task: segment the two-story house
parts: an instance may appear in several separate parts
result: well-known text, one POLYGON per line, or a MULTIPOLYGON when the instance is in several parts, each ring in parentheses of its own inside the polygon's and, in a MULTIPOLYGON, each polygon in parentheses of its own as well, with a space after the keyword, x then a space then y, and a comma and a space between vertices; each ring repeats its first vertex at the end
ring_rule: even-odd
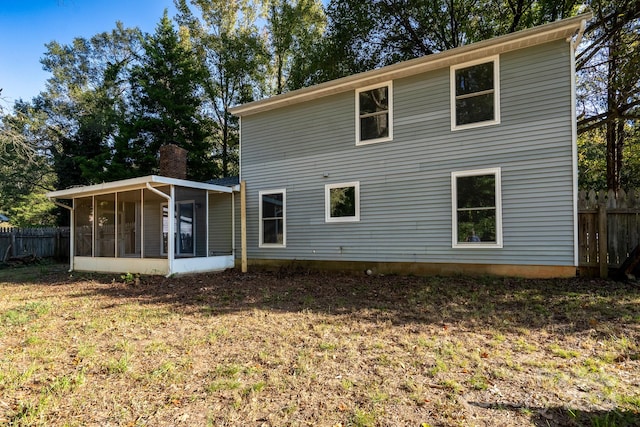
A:
POLYGON ((530 277, 575 276, 577 263, 577 165, 574 54, 588 16, 583 15, 370 71, 235 107, 232 112, 241 118, 241 180, 246 183, 246 252, 249 265, 282 265, 294 262, 329 269, 428 274, 484 273, 530 277))

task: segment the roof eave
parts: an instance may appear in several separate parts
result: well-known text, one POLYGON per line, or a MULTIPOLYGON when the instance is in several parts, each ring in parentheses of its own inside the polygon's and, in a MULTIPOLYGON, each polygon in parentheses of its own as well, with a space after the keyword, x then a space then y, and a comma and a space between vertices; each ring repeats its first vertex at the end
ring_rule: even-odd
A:
POLYGON ((571 39, 580 29, 581 23, 591 18, 593 14, 587 13, 574 17, 467 45, 434 54, 421 57, 369 71, 334 80, 261 100, 248 103, 231 108, 230 112, 235 115, 241 117, 339 93, 381 82, 406 77, 488 56, 562 39, 571 39))
POLYGON ((223 193, 231 193, 232 189, 228 187, 205 183, 153 175, 142 177, 78 187, 55 191, 47 193, 46 196, 51 199, 67 199, 116 192, 128 191, 145 188, 147 183, 153 186, 172 185, 223 193))

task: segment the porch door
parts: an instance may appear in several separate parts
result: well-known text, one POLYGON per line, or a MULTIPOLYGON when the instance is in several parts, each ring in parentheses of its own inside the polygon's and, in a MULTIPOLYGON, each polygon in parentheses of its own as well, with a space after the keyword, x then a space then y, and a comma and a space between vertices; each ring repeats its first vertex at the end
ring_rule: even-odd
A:
POLYGON ((194 202, 181 202, 177 204, 178 220, 176 230, 179 230, 179 235, 177 249, 177 254, 182 255, 189 255, 193 256, 195 254, 194 235, 194 215, 195 211, 194 206, 194 202))
POLYGON ((118 237, 118 256, 123 257, 140 257, 140 227, 141 207, 140 202, 132 202, 126 201, 124 202, 119 202, 118 223, 119 234, 118 237))
MULTIPOLYGON (((175 243, 175 251, 176 255, 187 256, 195 256, 195 204, 192 200, 188 202, 180 202, 176 203, 176 211, 175 226, 176 234, 174 235, 175 243)), ((161 254, 166 255, 168 251, 168 207, 166 203, 162 205, 162 243, 161 254)))

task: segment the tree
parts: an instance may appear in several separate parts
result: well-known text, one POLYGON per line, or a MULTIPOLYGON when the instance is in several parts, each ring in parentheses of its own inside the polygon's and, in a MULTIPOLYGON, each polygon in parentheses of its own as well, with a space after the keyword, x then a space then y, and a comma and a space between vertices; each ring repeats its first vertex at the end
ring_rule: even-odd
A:
MULTIPOLYGON (((605 2, 597 0, 592 2, 595 18, 589 24, 585 33, 585 45, 577 57, 577 64, 580 80, 578 133, 598 141, 603 129, 606 148, 606 188, 616 192, 624 185, 631 185, 630 181, 623 177, 632 177, 634 173, 625 172, 625 144, 635 135, 640 124, 640 38, 640 1, 636 0, 631 2, 620 0, 605 2)), ((635 173, 640 175, 640 170, 635 169, 635 173)))
POLYGON ((41 203, 33 200, 52 188, 53 172, 48 154, 46 143, 41 137, 40 130, 44 117, 40 114, 29 104, 20 100, 15 103, 13 114, 5 113, 4 109, 0 106, 0 211, 8 213, 14 225, 23 225, 30 220, 38 224, 51 222, 46 217, 53 206, 49 203, 41 203), (18 216, 18 211, 26 213, 18 216))
POLYGON ((331 0, 327 8, 329 21, 325 38, 321 46, 317 49, 319 53, 315 63, 323 69, 310 78, 308 83, 316 83, 431 54, 570 16, 576 13, 578 0, 566 0, 562 2, 551 0, 378 0, 364 2, 357 0, 331 0))
POLYGON ((216 176, 215 166, 211 160, 211 149, 209 135, 211 128, 210 122, 202 115, 202 105, 201 90, 206 75, 206 71, 192 50, 189 32, 185 29, 179 33, 174 28, 165 11, 154 34, 145 36, 142 42, 144 52, 139 59, 139 63, 132 68, 130 80, 131 90, 131 104, 128 110, 128 116, 116 140, 116 160, 129 163, 131 173, 135 175, 144 175, 153 173, 157 170, 159 147, 172 142, 188 150, 187 165, 187 177, 196 180, 206 180, 216 176))
POLYGON ((317 0, 263 0, 263 6, 267 20, 266 27, 268 38, 274 87, 270 92, 276 94, 280 94, 288 90, 299 88, 303 83, 306 75, 311 72, 309 59, 313 46, 321 39, 326 23, 326 19, 321 2, 317 0))
POLYGON ((264 41, 258 36, 255 24, 256 5, 248 1, 195 0, 191 2, 197 9, 198 17, 183 0, 176 0, 176 6, 180 14, 177 19, 180 24, 188 28, 193 38, 194 48, 201 62, 206 66, 207 74, 204 84, 205 112, 211 115, 215 123, 213 136, 215 149, 214 156, 222 176, 238 174, 238 154, 239 134, 237 118, 228 111, 232 106, 253 100, 264 92, 265 78, 267 66, 267 57, 264 41))
POLYGON ((127 97, 130 92, 128 83, 129 69, 136 59, 139 48, 140 31, 136 29, 125 29, 120 22, 113 31, 98 34, 89 39, 77 38, 69 45, 62 45, 56 42, 49 43, 44 57, 41 61, 45 70, 53 74, 47 81, 46 90, 33 100, 34 107, 46 115, 45 129, 58 177, 57 188, 66 188, 73 185, 83 185, 101 182, 119 174, 113 163, 114 138, 118 135, 120 125, 127 111, 127 97))

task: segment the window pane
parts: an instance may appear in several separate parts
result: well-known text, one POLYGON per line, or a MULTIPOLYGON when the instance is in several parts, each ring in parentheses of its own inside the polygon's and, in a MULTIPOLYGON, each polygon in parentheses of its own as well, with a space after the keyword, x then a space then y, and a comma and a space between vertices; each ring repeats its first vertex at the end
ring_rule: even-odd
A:
POLYGON ((456 125, 461 125, 485 121, 494 120, 494 93, 485 94, 456 100, 456 125))
POLYGON ((330 217, 356 217, 356 198, 355 187, 351 186, 352 187, 334 188, 330 188, 330 217))
POLYGON ((468 208, 495 207, 495 175, 489 175, 467 176, 457 178, 457 208, 460 209, 468 208))
POLYGON ((263 244, 283 244, 283 219, 263 219, 263 244))
POLYGON ((371 116, 360 119, 361 128, 360 129, 360 140, 365 140, 381 138, 388 136, 388 114, 381 114, 379 115, 371 116))
POLYGON ((490 62, 456 70, 456 96, 464 95, 492 89, 494 88, 493 73, 494 62, 490 62))
POLYGON ((458 215, 457 219, 458 225, 458 242, 496 242, 496 213, 495 209, 488 209, 484 210, 472 210, 458 211, 458 215))
POLYGON ((382 87, 362 92, 359 93, 359 109, 360 115, 382 111, 388 111, 388 89, 387 85, 382 87))
POLYGON ((283 216, 283 193, 275 193, 273 194, 264 194, 262 197, 262 218, 275 218, 283 216))

